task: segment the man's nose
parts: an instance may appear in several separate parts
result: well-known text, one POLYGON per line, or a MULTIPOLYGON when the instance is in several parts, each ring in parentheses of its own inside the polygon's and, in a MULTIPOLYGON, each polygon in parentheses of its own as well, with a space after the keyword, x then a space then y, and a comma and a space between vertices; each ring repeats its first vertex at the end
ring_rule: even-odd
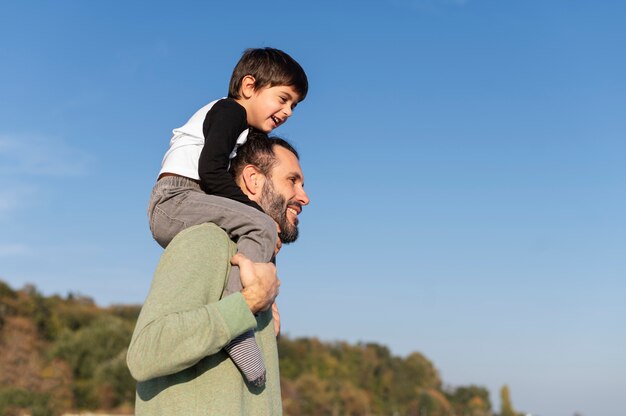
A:
POLYGON ((299 203, 303 205, 308 205, 310 201, 310 200, 306 192, 303 188, 301 188, 296 197, 299 203))
POLYGON ((283 113, 284 113, 286 117, 290 117, 293 113, 293 110, 290 104, 288 104, 283 107, 283 113))

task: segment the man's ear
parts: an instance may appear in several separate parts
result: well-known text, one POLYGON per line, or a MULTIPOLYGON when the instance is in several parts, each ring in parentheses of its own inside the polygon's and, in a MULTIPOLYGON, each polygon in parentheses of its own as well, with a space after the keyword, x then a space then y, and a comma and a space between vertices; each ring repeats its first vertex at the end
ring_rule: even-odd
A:
POLYGON ((243 167, 241 178, 242 176, 242 183, 245 188, 244 192, 250 197, 260 194, 263 187, 265 180, 265 176, 254 166, 249 164, 243 167))
POLYGON ((242 98, 247 99, 251 98, 255 91, 255 89, 256 81, 254 77, 250 75, 247 75, 243 77, 241 84, 241 94, 242 98))

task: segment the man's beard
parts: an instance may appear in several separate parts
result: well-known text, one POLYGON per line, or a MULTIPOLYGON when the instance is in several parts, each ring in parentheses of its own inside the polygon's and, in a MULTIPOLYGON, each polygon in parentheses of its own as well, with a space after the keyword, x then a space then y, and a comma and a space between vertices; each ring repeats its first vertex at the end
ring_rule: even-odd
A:
MULTIPOLYGON (((287 244, 296 241, 298 235, 297 218, 295 219, 295 223, 293 224, 287 219, 287 202, 285 198, 274 190, 272 179, 268 178, 264 183, 259 203, 266 213, 277 222, 280 228, 278 235, 283 244, 287 244)), ((301 205, 295 202, 294 201, 291 205, 301 205)))

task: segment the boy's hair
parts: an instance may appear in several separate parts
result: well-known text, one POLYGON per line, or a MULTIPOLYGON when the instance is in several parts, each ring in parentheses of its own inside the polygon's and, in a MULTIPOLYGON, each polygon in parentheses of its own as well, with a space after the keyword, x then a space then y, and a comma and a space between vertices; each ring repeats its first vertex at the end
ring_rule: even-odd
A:
POLYGON ((265 87, 282 86, 292 86, 300 96, 300 101, 303 101, 307 94, 308 90, 308 80, 306 74, 300 65, 290 56, 286 53, 280 50, 268 47, 266 48, 250 48, 245 51, 233 71, 230 82, 228 97, 235 99, 241 98, 239 93, 243 78, 248 75, 255 77, 255 90, 265 87))
POLYGON ((285 140, 275 136, 270 137, 265 133, 257 130, 253 130, 248 134, 247 141, 237 149, 237 154, 230 162, 230 173, 235 179, 240 175, 244 167, 249 164, 255 166, 266 178, 271 178, 271 170, 274 166, 276 162, 276 156, 274 150, 274 146, 282 147, 294 154, 299 161, 299 155, 292 145, 285 140))

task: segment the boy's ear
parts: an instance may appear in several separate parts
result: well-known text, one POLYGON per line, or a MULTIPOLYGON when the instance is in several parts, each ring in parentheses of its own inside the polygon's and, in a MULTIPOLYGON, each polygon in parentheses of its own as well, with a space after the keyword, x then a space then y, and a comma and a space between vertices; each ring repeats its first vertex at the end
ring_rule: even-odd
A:
POLYGON ((246 99, 247 99, 251 98, 255 91, 255 85, 256 81, 254 77, 250 75, 247 75, 243 77, 241 84, 241 96, 246 99))
POLYGON ((244 187, 245 187, 244 192, 249 196, 254 196, 260 194, 264 184, 265 180, 265 176, 254 166, 249 164, 244 167, 241 175, 244 187))

